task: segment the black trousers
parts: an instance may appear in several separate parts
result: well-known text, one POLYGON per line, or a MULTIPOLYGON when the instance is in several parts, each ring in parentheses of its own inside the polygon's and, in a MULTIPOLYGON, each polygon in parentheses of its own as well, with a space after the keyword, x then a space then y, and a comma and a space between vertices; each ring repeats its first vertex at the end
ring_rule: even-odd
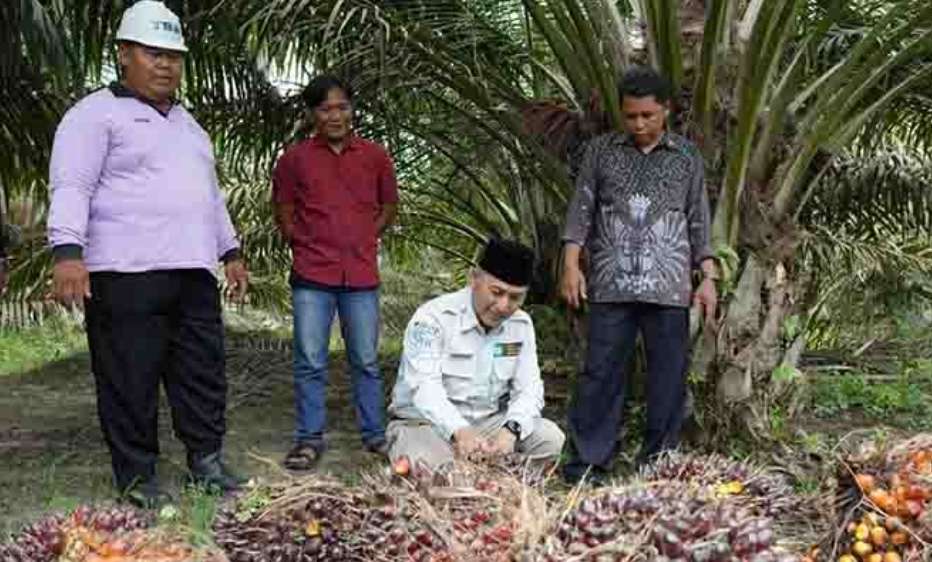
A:
POLYGON ((584 369, 578 379, 574 399, 568 414, 570 454, 564 470, 567 477, 580 477, 590 464, 597 469, 608 470, 615 456, 621 424, 629 373, 624 372, 635 348, 638 329, 643 336, 647 358, 646 400, 647 412, 646 434, 638 459, 639 463, 662 451, 677 446, 682 423, 688 355, 688 309, 637 303, 593 303, 590 308, 587 351, 584 369))
POLYGON ((190 453, 210 453, 220 449, 225 430, 226 382, 224 366, 224 350, 219 288, 216 278, 207 270, 192 269, 125 273, 91 273, 91 297, 86 304, 86 326, 97 393, 98 412, 103 433, 110 449, 116 485, 122 490, 136 482, 154 477, 158 452, 158 414, 159 382, 163 383, 170 404, 174 430, 190 453))

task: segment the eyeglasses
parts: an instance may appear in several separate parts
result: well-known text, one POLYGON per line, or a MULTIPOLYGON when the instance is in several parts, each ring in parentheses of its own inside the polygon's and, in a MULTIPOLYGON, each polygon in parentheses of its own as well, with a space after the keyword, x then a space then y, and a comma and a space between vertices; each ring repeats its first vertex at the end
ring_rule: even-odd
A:
POLYGON ((161 60, 173 65, 181 64, 183 60, 183 53, 167 50, 159 49, 148 47, 144 47, 144 51, 147 57, 157 60, 161 60))

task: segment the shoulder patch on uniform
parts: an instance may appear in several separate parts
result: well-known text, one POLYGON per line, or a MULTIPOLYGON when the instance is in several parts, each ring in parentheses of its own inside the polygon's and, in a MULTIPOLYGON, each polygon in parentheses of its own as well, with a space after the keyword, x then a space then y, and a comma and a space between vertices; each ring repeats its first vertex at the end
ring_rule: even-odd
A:
POLYGON ((439 327, 430 323, 420 320, 414 320, 407 333, 404 344, 405 352, 412 357, 419 357, 430 351, 434 343, 441 335, 441 331, 439 327))

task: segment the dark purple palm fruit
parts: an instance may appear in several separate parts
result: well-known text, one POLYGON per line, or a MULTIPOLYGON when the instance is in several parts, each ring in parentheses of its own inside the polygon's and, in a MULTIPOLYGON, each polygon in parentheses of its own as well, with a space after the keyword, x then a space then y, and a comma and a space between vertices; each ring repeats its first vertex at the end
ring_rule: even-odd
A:
POLYGON ((89 514, 85 519, 85 526, 99 532, 114 534, 149 528, 155 522, 152 514, 130 506, 119 505, 108 508, 90 509, 89 514))
POLYGON ((57 559, 63 548, 63 525, 66 518, 58 513, 44 518, 24 528, 6 544, 0 546, 0 562, 51 562, 57 559))

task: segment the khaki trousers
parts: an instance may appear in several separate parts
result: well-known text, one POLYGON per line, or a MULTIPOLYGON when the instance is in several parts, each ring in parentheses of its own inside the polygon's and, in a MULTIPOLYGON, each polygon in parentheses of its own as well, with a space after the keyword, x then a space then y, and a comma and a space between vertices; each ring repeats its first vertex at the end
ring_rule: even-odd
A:
MULTIPOLYGON (((386 436, 389 446, 389 456, 393 463, 402 456, 406 456, 414 467, 420 462, 433 470, 454 461, 453 444, 441 436, 429 421, 421 419, 394 419, 387 425, 386 436)), ((533 429, 526 438, 518 442, 516 450, 530 460, 541 460, 556 459, 561 453, 565 439, 564 432, 553 422, 543 418, 537 418, 533 429)), ((505 413, 501 412, 490 416, 474 424, 484 438, 488 438, 506 422, 505 413)))

